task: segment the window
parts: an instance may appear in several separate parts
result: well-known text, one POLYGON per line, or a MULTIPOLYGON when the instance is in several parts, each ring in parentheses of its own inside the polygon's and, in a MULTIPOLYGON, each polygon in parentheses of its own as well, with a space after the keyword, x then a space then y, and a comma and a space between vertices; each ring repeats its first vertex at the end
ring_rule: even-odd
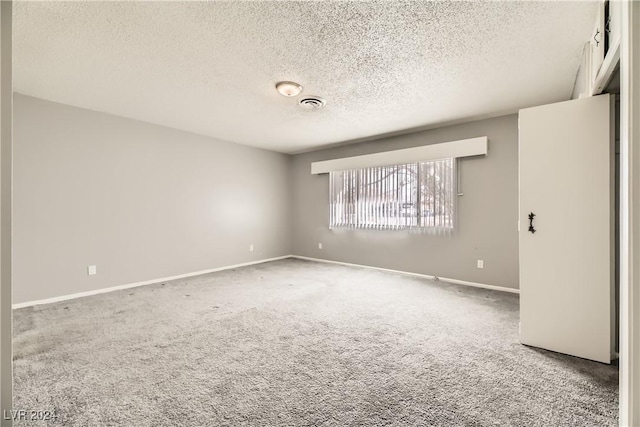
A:
POLYGON ((455 162, 453 158, 389 166, 374 167, 354 170, 330 172, 330 228, 399 229, 416 229, 446 231, 451 231, 454 227, 456 187, 455 182, 455 162))

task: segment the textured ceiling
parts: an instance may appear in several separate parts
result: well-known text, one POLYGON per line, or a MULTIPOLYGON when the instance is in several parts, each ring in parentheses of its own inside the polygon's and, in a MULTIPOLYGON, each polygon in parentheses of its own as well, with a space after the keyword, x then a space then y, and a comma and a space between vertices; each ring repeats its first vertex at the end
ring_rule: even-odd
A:
POLYGON ((17 92, 68 104, 151 122, 231 141, 283 152, 295 152, 335 143, 569 99, 582 52, 595 20, 596 2, 369 2, 17 2, 14 6, 14 87, 17 92), (303 95, 320 95, 328 101, 325 109, 314 111, 302 110, 295 100, 278 95, 273 86, 280 80, 294 80, 304 87, 303 95))

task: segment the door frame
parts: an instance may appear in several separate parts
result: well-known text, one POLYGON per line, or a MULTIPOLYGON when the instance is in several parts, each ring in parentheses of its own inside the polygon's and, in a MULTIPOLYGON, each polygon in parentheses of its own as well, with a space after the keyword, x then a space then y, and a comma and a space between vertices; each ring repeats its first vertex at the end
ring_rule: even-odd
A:
POLYGON ((619 353, 620 371, 619 421, 621 426, 640 426, 640 420, 640 1, 623 1, 620 70, 621 81, 620 190, 620 349, 619 353))

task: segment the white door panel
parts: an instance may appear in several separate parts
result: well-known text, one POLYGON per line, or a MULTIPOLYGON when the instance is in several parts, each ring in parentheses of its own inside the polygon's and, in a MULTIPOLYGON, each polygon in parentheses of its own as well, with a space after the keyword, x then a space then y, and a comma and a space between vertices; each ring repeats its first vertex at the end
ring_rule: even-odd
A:
POLYGON ((611 354, 611 288, 612 284, 611 245, 611 179, 610 102, 608 94, 521 110, 519 115, 520 233, 520 277, 521 343, 599 361, 610 364, 611 354), (532 212, 536 215, 533 222, 536 233, 530 233, 528 215, 532 212))

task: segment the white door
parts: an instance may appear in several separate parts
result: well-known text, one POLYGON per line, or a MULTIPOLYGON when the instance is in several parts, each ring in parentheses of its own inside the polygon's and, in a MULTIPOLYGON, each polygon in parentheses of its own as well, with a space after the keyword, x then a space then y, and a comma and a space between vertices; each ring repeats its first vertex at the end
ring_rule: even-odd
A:
POLYGON ((612 148, 610 130, 610 103, 609 94, 521 110, 519 114, 519 196, 520 319, 520 340, 525 344, 610 364, 612 347, 612 238, 612 148), (534 233, 530 231, 529 213, 534 213, 533 223, 534 233))

